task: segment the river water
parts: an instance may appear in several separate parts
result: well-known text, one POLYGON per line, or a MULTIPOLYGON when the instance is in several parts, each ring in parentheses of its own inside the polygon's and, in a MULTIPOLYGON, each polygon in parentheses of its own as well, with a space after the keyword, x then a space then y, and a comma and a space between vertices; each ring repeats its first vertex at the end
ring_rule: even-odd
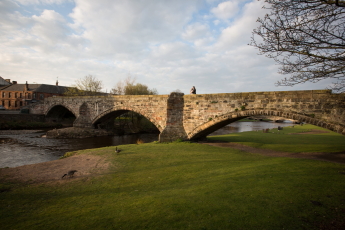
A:
MULTIPOLYGON (((55 160, 64 155, 66 152, 84 149, 98 148, 108 146, 112 146, 137 143, 138 139, 145 143, 156 141, 158 140, 158 134, 137 134, 117 136, 111 136, 77 139, 49 139, 44 137, 46 132, 47 131, 31 130, 0 130, 0 168, 9 167, 13 167, 55 160)), ((210 135, 222 135, 232 133, 276 128, 279 126, 284 127, 294 125, 290 123, 259 122, 235 122, 218 130, 210 135)))

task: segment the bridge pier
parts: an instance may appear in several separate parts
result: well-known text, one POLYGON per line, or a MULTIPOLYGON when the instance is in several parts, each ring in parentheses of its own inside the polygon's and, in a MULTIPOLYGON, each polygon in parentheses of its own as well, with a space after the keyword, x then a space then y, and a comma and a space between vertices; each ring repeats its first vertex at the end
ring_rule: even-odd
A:
POLYGON ((94 128, 91 122, 90 123, 86 117, 79 116, 73 123, 73 127, 84 128, 94 128))
POLYGON ((168 98, 167 101, 167 113, 166 126, 159 136, 159 141, 162 142, 169 142, 174 141, 178 139, 186 140, 187 139, 187 135, 183 126, 183 120, 184 98, 184 94, 182 93, 171 93, 168 98))

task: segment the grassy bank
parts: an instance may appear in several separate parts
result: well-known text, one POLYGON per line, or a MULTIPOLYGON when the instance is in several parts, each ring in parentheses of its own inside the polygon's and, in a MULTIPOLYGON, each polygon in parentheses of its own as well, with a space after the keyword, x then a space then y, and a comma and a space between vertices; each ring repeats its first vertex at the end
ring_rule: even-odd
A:
MULTIPOLYGON (((171 143, 167 144, 151 143, 149 144, 119 146, 123 151, 119 154, 114 153, 115 147, 78 151, 78 154, 90 153, 105 156, 114 164, 110 171, 96 177, 71 179, 64 183, 41 184, 37 185, 2 184, 3 191, 0 195, 0 226, 5 229, 194 229, 340 229, 345 226, 344 220, 345 210, 345 165, 314 160, 268 157, 227 148, 214 147, 195 143, 171 143)), ((309 146, 318 143, 319 151, 332 150, 336 151, 344 150, 345 137, 334 133, 306 134, 288 134, 294 132, 305 132, 316 127, 300 126, 292 131, 284 127, 284 134, 248 132, 210 138, 214 140, 229 140, 263 148, 281 148, 284 152, 289 143, 294 143, 304 150, 314 151, 315 147, 309 146)))
POLYGON ((280 132, 276 129, 272 129, 267 133, 263 133, 262 131, 254 132, 247 132, 225 135, 208 137, 209 140, 214 140, 230 142, 234 142, 258 148, 271 149, 279 151, 294 152, 339 152, 345 150, 345 136, 330 131, 313 125, 296 125, 293 127, 285 127, 280 132))

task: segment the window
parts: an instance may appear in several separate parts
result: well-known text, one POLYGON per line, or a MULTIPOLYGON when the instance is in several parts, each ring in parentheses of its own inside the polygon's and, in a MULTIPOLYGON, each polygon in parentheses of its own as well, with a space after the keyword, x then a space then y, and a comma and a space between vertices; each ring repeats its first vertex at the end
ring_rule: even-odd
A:
POLYGON ((44 98, 44 94, 40 94, 40 100, 43 100, 44 98))
POLYGON ((36 99, 36 93, 33 93, 33 99, 36 99))
POLYGON ((5 92, 2 92, 2 98, 5 98, 6 94, 5 92))
POLYGON ((22 98, 22 93, 20 93, 20 98, 22 98))
POLYGON ((10 91, 8 97, 11 98, 11 93, 10 91))

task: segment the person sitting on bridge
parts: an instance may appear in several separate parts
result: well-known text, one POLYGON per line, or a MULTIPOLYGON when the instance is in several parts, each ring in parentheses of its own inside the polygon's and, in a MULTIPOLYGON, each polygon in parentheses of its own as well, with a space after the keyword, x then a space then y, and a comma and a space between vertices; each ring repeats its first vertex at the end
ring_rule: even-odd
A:
POLYGON ((195 86, 193 86, 190 91, 190 94, 196 94, 196 90, 195 86))

